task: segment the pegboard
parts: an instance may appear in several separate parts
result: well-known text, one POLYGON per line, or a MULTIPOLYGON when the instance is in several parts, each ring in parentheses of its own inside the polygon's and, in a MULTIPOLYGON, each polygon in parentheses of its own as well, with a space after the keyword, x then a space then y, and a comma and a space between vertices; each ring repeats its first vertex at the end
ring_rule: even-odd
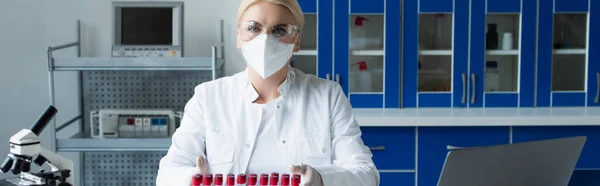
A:
MULTIPOLYGON (((91 111, 102 109, 172 109, 176 111, 183 111, 185 105, 193 96, 195 87, 204 82, 212 80, 212 71, 84 71, 82 75, 84 107, 84 132, 90 132, 89 120, 91 111)), ((86 186, 154 186, 160 160, 167 152, 84 152, 84 161, 83 180, 86 186)))
MULTIPOLYGON (((101 109, 172 109, 175 111, 183 111, 184 106, 192 97, 194 93, 194 88, 201 83, 212 80, 212 72, 208 71, 85 71, 83 75, 84 118, 90 118, 90 112, 101 109)), ((89 119, 85 119, 84 131, 90 132, 89 119)))
POLYGON ((84 178, 86 186, 154 186, 156 183, 156 176, 158 171, 160 159, 167 154, 164 152, 95 152, 93 153, 85 153, 84 159, 85 167, 84 178))

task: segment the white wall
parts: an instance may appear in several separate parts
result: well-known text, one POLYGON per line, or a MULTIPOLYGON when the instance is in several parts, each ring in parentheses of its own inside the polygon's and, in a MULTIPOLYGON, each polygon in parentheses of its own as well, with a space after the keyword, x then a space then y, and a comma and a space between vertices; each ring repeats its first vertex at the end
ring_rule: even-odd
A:
MULTIPOLYGON (((85 0, 38 1, 30 0, 1 0, 0 5, 0 70, 0 115, 1 121, 0 140, 6 141, 20 129, 29 127, 40 114, 49 105, 49 98, 46 53, 46 47, 63 44, 75 41, 75 26, 76 20, 81 20, 83 44, 82 49, 82 56, 97 57, 105 57, 110 55, 111 37, 111 1, 85 0)), ((227 61, 225 65, 225 75, 231 75, 244 69, 245 65, 239 52, 235 47, 236 11, 241 0, 202 1, 194 0, 183 0, 185 4, 185 23, 184 28, 186 56, 210 56, 210 47, 219 43, 218 30, 219 20, 225 20, 226 47, 225 54, 227 61)), ((77 115, 78 108, 76 72, 58 72, 56 76, 56 103, 59 113, 56 117, 58 125, 77 115)), ((59 137, 65 137, 70 136, 79 130, 80 125, 77 123, 59 133, 59 137)), ((55 56, 75 56, 75 49, 55 52, 55 56)), ((42 135, 43 145, 48 148, 50 140, 49 129, 42 135)), ((60 153, 74 160, 78 161, 78 153, 60 153)), ((0 147, 0 158, 4 159, 3 155, 8 153, 8 147, 0 147)), ((1 179, 12 175, 0 175, 1 179)))
MULTIPOLYGON (((43 6, 37 1, 5 0, 0 3, 0 117, 2 120, 0 123, 0 140, 2 140, 0 148, 0 157, 2 162, 9 150, 7 143, 10 137, 20 129, 29 127, 46 107, 48 104, 47 66, 44 57, 44 38, 40 30, 44 30, 44 25, 42 21, 43 6)), ((42 139, 50 139, 46 132, 42 135, 42 139)), ((11 175, 0 175, 1 179, 11 175)))

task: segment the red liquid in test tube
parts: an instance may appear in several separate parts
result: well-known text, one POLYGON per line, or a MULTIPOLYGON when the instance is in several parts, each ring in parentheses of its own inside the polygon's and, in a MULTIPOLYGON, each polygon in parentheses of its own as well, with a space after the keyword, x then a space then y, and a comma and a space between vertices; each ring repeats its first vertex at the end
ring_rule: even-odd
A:
POLYGON ((291 181, 292 185, 293 186, 299 186, 300 184, 300 179, 301 181, 300 176, 299 174, 294 174, 291 181))
POLYGON ((211 174, 205 174, 203 177, 203 185, 206 186, 211 186, 213 181, 213 178, 211 174))
POLYGON ((267 186, 268 184, 269 175, 267 174, 261 174, 260 181, 260 186, 267 186))
POLYGON ((273 186, 278 186, 279 176, 279 174, 275 172, 274 171, 271 175, 270 180, 270 185, 273 186))
POLYGON ((195 175, 194 176, 192 179, 192 186, 201 186, 203 182, 203 176, 199 174, 195 175))
POLYGON ((229 174, 227 175, 226 186, 235 186, 235 181, 234 183, 235 179, 235 175, 233 174, 229 174))
POLYGON ((248 186, 256 186, 257 182, 257 175, 255 174, 250 174, 248 178, 248 186))
POLYGON ((246 175, 244 174, 240 174, 237 176, 237 180, 236 180, 238 185, 241 186, 245 185, 246 183, 246 175))
POLYGON ((223 184, 223 175, 221 174, 216 174, 215 177, 215 186, 222 186, 223 184))
POLYGON ((281 181, 281 186, 289 186, 290 182, 290 175, 288 174, 282 174, 281 181))

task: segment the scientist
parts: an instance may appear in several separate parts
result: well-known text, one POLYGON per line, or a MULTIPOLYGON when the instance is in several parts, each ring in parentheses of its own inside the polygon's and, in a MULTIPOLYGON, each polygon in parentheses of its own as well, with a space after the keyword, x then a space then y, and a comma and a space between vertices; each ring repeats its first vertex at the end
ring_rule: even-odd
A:
POLYGON ((161 159, 157 177, 157 185, 162 186, 190 185, 192 176, 199 173, 224 174, 233 173, 258 174, 275 172, 293 174, 301 174, 301 186, 379 186, 379 174, 372 160, 372 153, 363 143, 359 126, 355 120, 350 103, 337 83, 306 74, 288 65, 293 52, 299 51, 301 32, 304 21, 303 14, 296 0, 242 0, 238 13, 237 46, 241 51, 247 64, 246 70, 237 74, 201 84, 195 88, 195 93, 186 105, 181 125, 172 136, 172 144, 166 156, 161 159))

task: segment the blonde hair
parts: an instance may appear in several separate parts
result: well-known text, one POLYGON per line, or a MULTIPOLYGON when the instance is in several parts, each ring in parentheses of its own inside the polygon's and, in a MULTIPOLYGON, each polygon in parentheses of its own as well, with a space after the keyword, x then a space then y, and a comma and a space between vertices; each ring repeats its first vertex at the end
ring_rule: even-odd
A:
POLYGON ((266 2, 278 5, 280 5, 288 9, 292 14, 296 22, 300 28, 302 28, 304 23, 304 16, 302 11, 297 1, 298 0, 242 0, 242 2, 238 10, 238 12, 237 21, 239 26, 241 19, 243 15, 249 7, 255 4, 262 2, 266 2))

